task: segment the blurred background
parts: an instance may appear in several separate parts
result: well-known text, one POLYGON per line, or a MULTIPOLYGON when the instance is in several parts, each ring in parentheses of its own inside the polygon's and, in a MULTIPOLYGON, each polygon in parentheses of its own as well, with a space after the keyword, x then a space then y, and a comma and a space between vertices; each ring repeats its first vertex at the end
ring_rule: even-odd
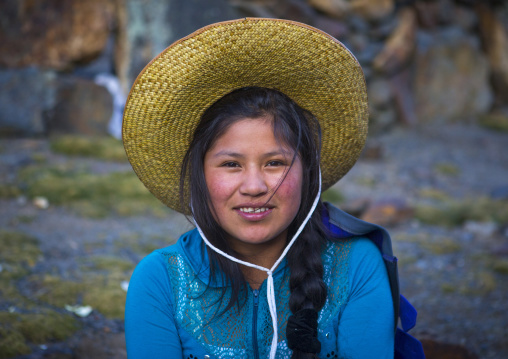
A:
POLYGON ((209 23, 243 17, 274 17, 300 21, 321 29, 346 44, 364 68, 369 95, 370 135, 361 158, 350 173, 322 196, 356 216, 388 227, 394 238, 394 250, 399 259, 402 293, 419 309, 419 320, 412 333, 423 341, 428 358, 508 358, 508 70, 508 6, 505 1, 465 0, 255 0, 4 0, 0 2, 0 358, 126 358, 122 318, 125 295, 133 268, 148 252, 171 244, 192 225, 182 216, 160 205, 140 183, 126 160, 120 140, 122 111, 129 89, 138 74, 151 59, 176 40, 209 23))

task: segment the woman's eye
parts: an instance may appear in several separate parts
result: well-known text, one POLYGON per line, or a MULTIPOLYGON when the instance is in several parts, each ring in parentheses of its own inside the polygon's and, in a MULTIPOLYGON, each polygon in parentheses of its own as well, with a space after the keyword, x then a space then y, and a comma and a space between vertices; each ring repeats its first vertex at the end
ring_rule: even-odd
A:
POLYGON ((235 162, 226 162, 221 165, 224 167, 228 167, 232 168, 240 166, 235 162))
POLYGON ((267 164, 267 166, 285 166, 285 164, 283 162, 275 160, 271 161, 270 160, 267 164))

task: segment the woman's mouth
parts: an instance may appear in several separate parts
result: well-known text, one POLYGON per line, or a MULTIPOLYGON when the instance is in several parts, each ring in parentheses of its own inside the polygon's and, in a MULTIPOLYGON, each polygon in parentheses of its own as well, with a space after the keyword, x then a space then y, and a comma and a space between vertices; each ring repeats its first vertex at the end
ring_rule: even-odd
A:
POLYGON ((244 213, 260 213, 268 211, 270 209, 267 207, 256 208, 248 207, 243 207, 238 209, 244 213))
POLYGON ((243 206, 235 209, 235 210, 242 218, 247 220, 250 221, 259 221, 264 219, 265 218, 272 212, 273 208, 269 207, 255 207, 243 206))

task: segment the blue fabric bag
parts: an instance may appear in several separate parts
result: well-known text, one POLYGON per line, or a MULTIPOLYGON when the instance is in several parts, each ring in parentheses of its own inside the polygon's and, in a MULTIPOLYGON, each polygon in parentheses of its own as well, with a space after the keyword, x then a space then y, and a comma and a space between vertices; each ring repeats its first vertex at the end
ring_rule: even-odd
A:
POLYGON ((387 231, 380 226, 363 221, 325 202, 325 206, 322 215, 324 225, 328 228, 334 239, 338 240, 358 236, 365 236, 375 243, 382 255, 386 266, 389 278, 394 308, 395 345, 394 356, 395 359, 424 359, 425 357, 422 345, 419 341, 408 333, 416 324, 417 312, 407 299, 400 295, 397 262, 397 258, 393 256, 391 239, 387 231), (400 320, 401 329, 398 325, 400 320))

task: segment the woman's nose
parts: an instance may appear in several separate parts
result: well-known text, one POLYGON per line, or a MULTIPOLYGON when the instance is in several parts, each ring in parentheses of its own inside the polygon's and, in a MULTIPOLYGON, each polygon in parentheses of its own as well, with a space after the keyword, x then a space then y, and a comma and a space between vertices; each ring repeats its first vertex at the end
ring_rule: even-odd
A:
POLYGON ((252 196, 260 196, 265 194, 269 191, 269 187, 267 182, 266 177, 261 170, 257 169, 251 169, 246 171, 243 177, 242 183, 240 187, 240 192, 245 195, 252 196))

